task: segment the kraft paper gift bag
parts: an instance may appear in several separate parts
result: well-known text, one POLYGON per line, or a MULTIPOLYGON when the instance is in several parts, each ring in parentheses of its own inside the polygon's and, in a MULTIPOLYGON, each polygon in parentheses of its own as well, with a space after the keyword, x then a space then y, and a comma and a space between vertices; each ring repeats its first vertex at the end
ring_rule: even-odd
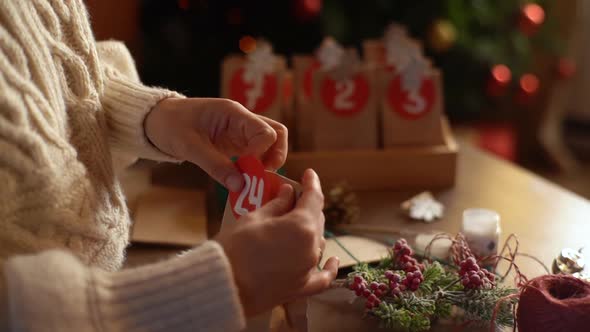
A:
POLYGON ((297 151, 308 151, 312 150, 313 142, 312 138, 315 112, 312 101, 313 83, 313 77, 320 67, 320 62, 314 56, 308 55, 297 55, 292 58, 295 87, 295 103, 294 112, 295 122, 294 131, 296 147, 297 151))
POLYGON ((285 80, 288 79, 287 73, 286 62, 285 58, 273 54, 270 45, 260 42, 256 50, 246 56, 232 55, 225 58, 222 64, 222 77, 221 96, 237 101, 254 113, 262 115, 280 122, 284 122, 284 106, 288 97, 284 95, 285 80))
POLYGON ((313 149, 318 151, 335 150, 368 149, 376 149, 378 145, 378 115, 377 111, 378 101, 378 88, 375 77, 375 73, 368 65, 358 62, 358 56, 353 50, 348 50, 347 55, 339 66, 331 70, 318 70, 314 77, 314 85, 313 98, 315 118, 313 129, 313 149))
MULTIPOLYGON (((230 193, 225 208, 220 232, 226 232, 239 225, 240 221, 240 217, 263 206, 267 202, 276 196, 281 185, 285 183, 292 185, 297 198, 301 193, 301 188, 300 184, 287 178, 270 171, 266 171, 261 163, 253 157, 247 156, 239 158, 236 164, 244 176, 245 181, 245 185, 243 189, 240 193, 230 193)), ((287 317, 294 327, 298 327, 297 331, 306 331, 307 323, 306 313, 307 313, 307 299, 299 299, 291 303, 284 304, 287 317)), ((247 328, 243 331, 253 332, 270 331, 271 325, 272 312, 269 311, 252 318, 247 321, 247 328)))
POLYGON ((444 104, 441 74, 439 70, 433 69, 425 59, 414 59, 401 71, 380 71, 381 95, 382 136, 385 148, 403 145, 436 145, 444 142, 441 124, 444 104))

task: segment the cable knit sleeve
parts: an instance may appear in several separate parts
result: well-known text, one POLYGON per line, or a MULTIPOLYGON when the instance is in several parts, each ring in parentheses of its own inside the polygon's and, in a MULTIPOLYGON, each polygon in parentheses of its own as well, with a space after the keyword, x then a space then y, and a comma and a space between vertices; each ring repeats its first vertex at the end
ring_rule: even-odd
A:
POLYGON ((163 99, 171 97, 184 97, 175 92, 159 88, 147 87, 141 84, 134 62, 129 52, 123 43, 115 41, 97 42, 97 51, 102 67, 104 86, 104 90, 101 96, 101 101, 107 115, 111 147, 117 152, 121 152, 134 156, 153 160, 179 162, 176 159, 162 152, 149 142, 145 134, 143 125, 145 117, 156 104, 163 99))
POLYGON ((199 247, 180 256, 163 262, 118 272, 105 272, 101 270, 87 268, 72 255, 63 251, 50 251, 30 256, 18 256, 7 261, 4 265, 5 288, 0 288, 0 305, 4 297, 10 315, 8 322, 12 331, 120 331, 132 332, 187 331, 238 331, 246 326, 233 280, 231 269, 221 247, 215 241, 209 241, 199 247))

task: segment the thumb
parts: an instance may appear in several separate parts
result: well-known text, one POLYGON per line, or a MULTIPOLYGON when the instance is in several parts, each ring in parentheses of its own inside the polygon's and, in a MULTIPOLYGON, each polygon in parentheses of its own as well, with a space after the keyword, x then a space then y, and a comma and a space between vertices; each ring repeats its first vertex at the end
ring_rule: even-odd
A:
POLYGON ((339 258, 334 256, 329 258, 326 262, 322 270, 318 272, 311 272, 313 273, 306 284, 303 287, 300 292, 302 296, 311 296, 321 292, 328 288, 333 280, 336 278, 338 272, 339 262, 339 258))
POLYGON ((263 214, 269 216, 281 216, 288 212, 293 208, 294 202, 294 190, 292 186, 287 184, 283 184, 280 188, 277 197, 270 201, 257 211, 263 214))

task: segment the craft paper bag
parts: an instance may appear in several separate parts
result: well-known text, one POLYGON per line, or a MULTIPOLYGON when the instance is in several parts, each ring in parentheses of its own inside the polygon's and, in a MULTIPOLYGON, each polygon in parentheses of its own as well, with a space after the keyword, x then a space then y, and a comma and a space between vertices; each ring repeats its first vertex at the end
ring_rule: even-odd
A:
POLYGON ((431 68, 427 61, 423 61, 424 74, 412 73, 413 68, 409 68, 399 73, 392 71, 380 71, 380 78, 382 93, 381 103, 382 127, 383 142, 385 147, 393 147, 403 145, 434 145, 444 143, 441 122, 443 111, 443 97, 442 80, 440 71, 431 68))
POLYGON ((134 215, 134 222, 130 240, 135 243, 150 243, 193 247, 207 240, 207 217, 205 192, 163 187, 152 187, 138 198, 137 205, 134 215))
POLYGON ((295 91, 294 75, 292 70, 286 70, 284 73, 282 83, 282 98, 281 96, 282 103, 281 107, 282 121, 279 121, 283 124, 289 129, 288 143, 289 151, 292 151, 294 146, 296 145, 296 139, 294 134, 296 130, 292 129, 296 127, 296 115, 294 107, 295 99, 295 91))
POLYGON ((300 151, 307 151, 312 150, 313 142, 312 136, 313 132, 314 118, 315 113, 313 108, 314 106, 312 102, 313 80, 314 73, 320 68, 320 63, 315 57, 308 55, 297 55, 293 57, 293 65, 295 84, 295 126, 296 148, 300 151))
POLYGON ((313 129, 313 150, 331 150, 372 149, 377 148, 378 137, 377 112, 377 87, 374 72, 366 65, 361 64, 354 68, 350 68, 350 73, 343 75, 335 75, 336 71, 329 71, 319 70, 314 76, 314 85, 313 98, 315 118, 313 129))
MULTIPOLYGON (((264 170, 262 164, 253 157, 241 157, 236 164, 244 176, 245 181, 245 185, 243 189, 240 193, 230 193, 225 208, 220 232, 225 232, 245 221, 240 221, 240 217, 261 207, 276 196, 281 185, 285 183, 292 185, 294 189, 296 197, 299 197, 301 190, 300 184, 296 182, 272 172, 264 170)), ((307 304, 306 299, 300 299, 290 304, 285 304, 286 315, 298 326, 307 326, 306 312, 307 304)), ((247 328, 243 331, 270 331, 271 318, 272 312, 269 311, 252 318, 247 321, 247 328)))
POLYGON ((286 72, 286 61, 283 57, 277 56, 273 56, 270 60, 269 67, 266 72, 244 56, 232 55, 225 58, 222 65, 222 78, 221 97, 228 98, 237 101, 254 113, 259 114, 280 122, 284 122, 284 114, 283 114, 286 96, 284 96, 284 83, 286 72))

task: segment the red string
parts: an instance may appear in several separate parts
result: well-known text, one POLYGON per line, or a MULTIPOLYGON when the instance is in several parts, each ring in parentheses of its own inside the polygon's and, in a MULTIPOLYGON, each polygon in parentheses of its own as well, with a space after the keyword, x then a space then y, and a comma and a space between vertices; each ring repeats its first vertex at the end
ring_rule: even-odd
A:
MULTIPOLYGON (((430 253, 433 243, 442 239, 449 240, 452 242, 450 250, 450 257, 452 262, 458 267, 460 262, 470 257, 476 258, 477 262, 488 261, 493 261, 493 272, 497 273, 499 263, 504 260, 510 263, 505 273, 500 278, 500 282, 504 280, 514 268, 515 274, 515 284, 519 291, 518 293, 508 295, 500 299, 495 305, 490 324, 490 331, 495 331, 496 319, 502 304, 506 301, 517 298, 521 295, 523 289, 529 285, 529 281, 526 276, 522 273, 515 261, 519 253, 519 240, 515 234, 510 234, 506 240, 499 254, 482 257, 478 257, 472 252, 464 235, 460 232, 454 237, 448 234, 442 233, 434 236, 425 249, 425 258, 431 261, 430 253)), ((547 267, 538 259, 533 256, 525 254, 520 254, 534 259, 548 271, 547 267)), ((516 329, 516 305, 513 306, 514 332, 516 329)))

